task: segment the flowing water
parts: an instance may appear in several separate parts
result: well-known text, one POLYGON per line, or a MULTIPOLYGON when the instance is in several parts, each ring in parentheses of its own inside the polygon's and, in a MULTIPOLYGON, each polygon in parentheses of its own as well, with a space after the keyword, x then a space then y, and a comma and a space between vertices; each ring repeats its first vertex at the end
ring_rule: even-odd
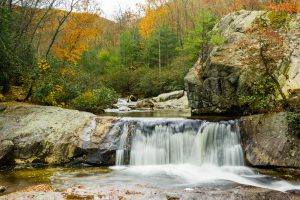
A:
MULTIPOLYGON (((232 120, 220 122, 209 122, 201 120, 196 120, 180 118, 124 118, 119 120, 109 132, 113 136, 119 136, 118 150, 116 152, 116 165, 109 168, 87 168, 72 169, 66 168, 24 169, 9 171, 0 171, 0 185, 8 185, 8 193, 28 186, 43 183, 48 183, 57 188, 66 189, 79 184, 97 190, 104 190, 108 187, 126 186, 135 185, 142 185, 146 188, 157 188, 160 190, 196 190, 205 191, 224 190, 243 185, 247 185, 271 189, 281 191, 296 190, 300 190, 300 185, 277 178, 260 174, 254 170, 245 165, 241 144, 240 131, 238 121, 232 120)), ((87 128, 83 139, 88 141, 91 133, 94 128, 94 122, 87 128)), ((83 143, 83 148, 88 148, 87 144, 83 143)))
POLYGON ((282 180, 275 180, 271 177, 262 175, 245 166, 242 147, 241 147, 239 126, 237 121, 211 122, 196 120, 175 118, 171 119, 155 118, 126 118, 116 125, 122 127, 119 149, 117 152, 116 166, 111 168, 116 170, 120 174, 140 180, 146 180, 161 187, 181 187, 185 188, 194 187, 206 187, 210 185, 214 187, 226 187, 233 184, 241 184, 267 188, 282 191, 300 189, 300 185, 295 185, 282 180))

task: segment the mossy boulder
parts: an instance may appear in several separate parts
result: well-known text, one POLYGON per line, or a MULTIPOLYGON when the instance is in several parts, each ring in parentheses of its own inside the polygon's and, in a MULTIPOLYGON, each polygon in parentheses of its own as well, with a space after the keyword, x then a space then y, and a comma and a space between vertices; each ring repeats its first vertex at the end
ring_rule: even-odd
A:
POLYGON ((298 136, 291 129, 291 125, 288 120, 290 113, 286 112, 280 112, 278 113, 274 113, 255 115, 243 117, 240 120, 241 134, 243 147, 245 151, 245 157, 247 162, 251 165, 257 167, 281 167, 300 168, 300 140, 298 136))
MULTIPOLYGON (((83 157, 93 153, 91 149, 97 150, 101 145, 105 138, 115 119, 111 117, 98 117, 91 113, 83 112, 55 107, 33 105, 18 103, 11 103, 7 105, 6 111, 0 112, 0 166, 6 164, 10 165, 12 161, 18 164, 64 164, 72 162, 75 158, 83 157), (10 159, 10 162, 4 161, 8 159, 10 159)), ((81 162, 86 162, 83 158, 81 162)))

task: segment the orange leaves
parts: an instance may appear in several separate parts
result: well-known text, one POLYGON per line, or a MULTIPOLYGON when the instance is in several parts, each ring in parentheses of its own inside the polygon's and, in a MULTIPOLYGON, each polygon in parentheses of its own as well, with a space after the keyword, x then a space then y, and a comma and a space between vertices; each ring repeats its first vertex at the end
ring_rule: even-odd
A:
POLYGON ((152 8, 147 9, 145 17, 143 18, 142 19, 139 25, 140 29, 140 33, 143 37, 147 37, 148 36, 158 27, 164 24, 168 13, 167 9, 163 7, 161 7, 157 9, 150 9, 152 8))
POLYGON ((71 15, 70 20, 66 24, 58 41, 54 47, 54 55, 59 59, 76 65, 78 61, 81 57, 82 53, 87 50, 88 47, 91 40, 95 38, 97 34, 97 26, 95 26, 96 21, 97 23, 98 16, 90 14, 84 13, 75 13, 71 15))
POLYGON ((270 4, 269 7, 270 10, 275 11, 285 11, 291 13, 295 13, 300 12, 300 2, 296 2, 297 1, 288 3, 283 3, 276 5, 270 4))

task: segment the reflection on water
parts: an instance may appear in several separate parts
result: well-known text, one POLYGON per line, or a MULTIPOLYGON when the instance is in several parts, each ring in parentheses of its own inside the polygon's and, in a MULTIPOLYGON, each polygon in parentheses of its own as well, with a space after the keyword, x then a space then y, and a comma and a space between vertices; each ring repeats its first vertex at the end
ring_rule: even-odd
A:
POLYGON ((4 185, 8 187, 7 193, 13 192, 29 186, 41 184, 49 184, 59 189, 66 189, 78 185, 83 185, 89 188, 97 189, 106 186, 141 184, 150 187, 155 187, 163 189, 171 189, 200 188, 204 191, 223 190, 233 188, 239 185, 248 185, 272 189, 282 191, 300 189, 299 185, 293 184, 282 180, 278 178, 262 175, 246 167, 238 166, 240 167, 227 166, 221 167, 210 165, 197 166, 189 164, 175 165, 169 165, 127 166, 116 166, 109 168, 90 167, 82 168, 33 168, 17 169, 13 171, 0 171, 0 185, 4 185))
POLYGON ((34 168, 30 167, 28 168, 17 169, 11 170, 0 170, 0 185, 7 187, 7 191, 4 194, 10 193, 24 188, 30 186, 41 184, 47 184, 60 183, 64 184, 64 182, 68 182, 68 177, 73 178, 83 179, 88 176, 92 176, 104 174, 113 171, 108 168, 91 167, 83 168, 63 168, 59 167, 51 168, 52 167, 46 168, 34 168), (57 179, 57 177, 64 177, 64 180, 57 179))

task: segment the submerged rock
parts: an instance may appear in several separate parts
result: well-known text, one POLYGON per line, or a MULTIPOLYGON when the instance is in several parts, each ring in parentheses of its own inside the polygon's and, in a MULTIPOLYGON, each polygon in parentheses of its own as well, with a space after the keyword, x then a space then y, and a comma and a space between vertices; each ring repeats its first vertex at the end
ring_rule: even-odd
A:
POLYGON ((13 193, 0 197, 0 199, 21 199, 25 200, 40 199, 51 199, 55 200, 72 199, 118 199, 135 200, 154 199, 152 200, 167 199, 173 200, 182 199, 195 199, 218 200, 250 200, 273 199, 294 199, 292 200, 300 199, 300 195, 294 192, 282 192, 248 186, 239 186, 233 189, 209 191, 201 189, 196 189, 193 191, 184 191, 180 189, 162 189, 146 186, 148 185, 137 185, 124 184, 120 185, 110 185, 99 188, 92 188, 81 185, 66 189, 57 191, 46 191, 36 190, 24 192, 21 191, 13 193))
POLYGON ((85 158, 87 154, 93 153, 92 149, 98 150, 101 144, 116 118, 110 117, 98 117, 94 114, 55 107, 24 104, 19 103, 17 104, 9 104, 5 111, 0 113, 0 165, 11 164, 8 160, 13 160, 18 164, 30 164, 34 163, 59 164, 68 163, 79 157, 85 158))

